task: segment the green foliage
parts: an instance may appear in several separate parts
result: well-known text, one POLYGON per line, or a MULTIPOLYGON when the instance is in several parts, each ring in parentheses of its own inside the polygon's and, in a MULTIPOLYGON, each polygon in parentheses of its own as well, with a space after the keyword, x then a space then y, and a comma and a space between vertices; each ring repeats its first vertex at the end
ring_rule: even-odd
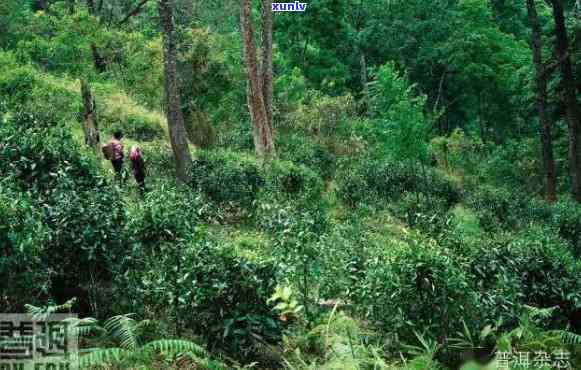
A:
POLYGON ((41 73, 30 64, 17 64, 16 58, 10 53, 0 52, 0 88, 0 96, 4 96, 7 109, 17 111, 34 111, 38 114, 55 117, 60 121, 71 122, 78 120, 81 109, 81 100, 77 92, 72 90, 74 86, 67 80, 60 80, 41 73))
POLYGON ((361 158, 356 162, 347 162, 343 163, 337 175, 338 189, 339 196, 349 205, 354 206, 362 202, 372 202, 375 196, 385 200, 398 200, 407 192, 420 192, 429 197, 440 197, 448 207, 458 202, 461 197, 461 189, 457 182, 439 171, 429 168, 420 169, 407 163, 396 161, 376 160, 369 158, 361 158))
POLYGON ((276 267, 272 261, 252 261, 237 255, 227 246, 221 246, 199 234, 195 242, 187 244, 167 244, 162 246, 149 257, 141 255, 137 249, 133 258, 136 265, 132 273, 127 276, 127 284, 132 287, 125 301, 134 309, 143 309, 144 303, 153 316, 172 317, 178 324, 179 330, 189 330, 205 339, 210 348, 227 352, 243 359, 251 358, 261 343, 273 343, 280 339, 280 325, 267 302, 274 292, 276 285, 275 277, 276 267))
POLYGON ((137 243, 135 247, 137 252, 143 248, 147 251, 157 248, 165 244, 180 243, 191 239, 194 228, 200 209, 196 209, 195 198, 171 185, 162 184, 151 188, 142 202, 130 208, 128 216, 127 230, 133 241, 137 243))
POLYGON ((281 194, 295 199, 302 198, 307 202, 320 203, 322 194, 324 189, 324 185, 320 177, 310 169, 306 167, 288 162, 275 161, 264 169, 265 176, 269 187, 274 194, 281 194))
MULTIPOLYGON (((555 312, 559 311, 557 307, 539 308, 532 306, 526 306, 519 318, 518 325, 512 330, 500 336, 497 341, 496 348, 498 352, 516 352, 545 353, 554 356, 558 353, 567 353, 567 359, 565 360, 571 368, 575 368, 580 364, 579 349, 578 345, 581 341, 579 336, 566 330, 551 329, 549 322, 556 317, 555 312)), ((544 369, 548 367, 541 364, 533 364, 535 369, 544 369)), ((497 360, 490 365, 496 365, 499 361, 497 360)))
POLYGON ((414 92, 415 86, 409 83, 406 77, 397 72, 393 64, 387 64, 379 68, 375 76, 375 80, 370 85, 371 103, 373 114, 377 119, 363 132, 368 136, 378 152, 392 155, 394 159, 421 162, 427 161, 427 147, 430 122, 424 115, 425 97, 419 96, 414 92))
POLYGON ((552 223, 556 228, 559 234, 559 236, 568 241, 572 249, 573 253, 577 258, 581 258, 581 206, 568 199, 557 202, 552 208, 552 223))
POLYGON ((127 245, 124 229, 126 221, 125 204, 119 192, 115 188, 103 185, 86 190, 68 186, 64 184, 56 187, 54 193, 46 202, 50 237, 44 245, 42 256, 48 269, 55 274, 55 291, 73 291, 78 288, 89 289, 94 299, 102 303, 101 291, 95 284, 111 280, 120 270, 127 245))
POLYGON ((131 102, 127 96, 118 95, 108 98, 107 105, 100 118, 102 118, 108 131, 112 133, 116 131, 121 131, 127 137, 134 140, 149 141, 163 137, 165 133, 164 129, 166 125, 165 120, 159 113, 149 112, 142 108, 135 105, 131 106, 131 102))
POLYGON ((93 73, 91 62, 92 55, 90 45, 99 41, 107 34, 99 30, 96 18, 90 17, 86 9, 69 15, 64 3, 60 2, 51 6, 51 12, 43 12, 29 13, 23 18, 24 22, 17 38, 18 42, 17 49, 21 58, 35 62, 46 70, 59 73, 67 72, 77 76, 87 76, 93 73))
POLYGON ((275 304, 273 310, 279 314, 283 320, 291 319, 299 315, 299 313, 303 310, 303 306, 299 305, 298 301, 293 297, 293 293, 291 288, 287 286, 277 286, 275 292, 267 301, 268 304, 275 304))
POLYGON ((482 298, 481 303, 490 320, 501 318, 508 322, 513 321, 523 305, 533 305, 539 307, 559 306, 566 312, 574 312, 580 304, 579 266, 565 242, 552 234, 550 229, 536 227, 525 230, 516 235, 502 234, 485 243, 475 241, 456 252, 466 258, 466 270, 473 280, 474 286, 480 293, 482 298))
POLYGON ((145 366, 150 365, 157 361, 159 357, 173 361, 187 359, 205 368, 209 368, 212 361, 208 359, 207 352, 197 344, 191 341, 175 339, 165 339, 155 340, 142 344, 137 332, 139 328, 148 325, 147 321, 137 322, 128 315, 117 315, 106 320, 101 328, 105 335, 119 343, 119 347, 99 348, 92 348, 79 358, 79 367, 84 368, 103 368, 101 367, 120 369, 137 366, 145 366))
POLYGON ((398 336, 399 340, 410 342, 415 338, 414 331, 423 330, 429 331, 433 337, 441 337, 459 329, 460 320, 465 317, 478 318, 473 315, 478 304, 478 296, 471 287, 469 275, 464 272, 460 263, 451 255, 424 241, 410 239, 411 245, 390 245, 385 255, 367 262, 365 278, 358 284, 355 300, 358 309, 370 320, 387 333, 392 333, 398 336))
POLYGON ((484 185, 479 188, 470 194, 467 200, 468 205, 473 209, 477 216, 481 225, 484 229, 489 231, 498 230, 503 227, 517 227, 521 221, 527 221, 520 218, 526 205, 526 200, 519 196, 504 188, 497 188, 484 185))
POLYGON ((48 236, 46 227, 42 221, 42 215, 31 199, 23 194, 10 190, 4 183, 0 182, 0 248, 3 257, 0 261, 0 279, 11 284, 2 284, 0 291, 0 306, 3 312, 18 312, 24 303, 36 302, 41 294, 45 294, 50 285, 50 273, 43 265, 41 258, 42 246, 48 236))
POLYGON ((200 151, 193 163, 191 173, 192 183, 192 187, 200 191, 208 196, 208 198, 220 204, 228 205, 229 204, 242 208, 250 208, 252 204, 256 199, 258 191, 264 183, 257 162, 248 158, 233 153, 223 152, 214 152, 200 151))
MULTIPOLYGON (((550 78, 547 111, 551 114, 560 201, 550 205, 538 199, 543 182, 533 91, 533 71, 525 9, 503 0, 383 1, 312 0, 301 16, 281 13, 275 17, 273 122, 279 159, 264 164, 253 158, 253 131, 247 107, 247 73, 233 1, 175 1, 175 35, 180 93, 188 138, 196 147, 190 185, 175 182, 175 163, 167 137, 163 87, 164 53, 155 2, 101 1, 1 1, 0 7, 0 250, 0 278, 11 283, 1 287, 0 306, 9 311, 21 309, 24 302, 61 301, 77 294, 84 313, 113 317, 101 327, 92 319, 74 320, 72 330, 92 334, 85 339, 97 346, 82 361, 97 368, 217 368, 207 353, 235 359, 251 367, 313 369, 423 369, 460 368, 461 357, 490 360, 495 336, 498 347, 529 350, 578 345, 581 304, 581 209, 563 194, 567 190, 567 125, 558 124, 563 112, 556 74, 550 78), (137 198, 130 183, 109 184, 109 165, 82 145, 80 77, 89 81, 95 97, 102 142, 115 130, 124 131, 128 144, 142 147, 148 171, 146 196, 137 198), (519 317, 526 304, 541 307, 529 316, 519 317), (549 318, 546 308, 556 306, 563 315, 549 318), (119 312, 135 312, 146 321, 138 322, 119 312), (209 352, 194 344, 205 340, 209 352), (570 325, 572 332, 552 332, 570 325), (540 317, 550 321, 541 329, 540 317)), ((549 57, 553 41, 553 22, 550 6, 537 3, 549 57)), ((566 7, 572 50, 577 46, 572 8, 566 7)), ((32 309, 38 314, 71 309, 68 304, 32 309)), ((254 2, 252 21, 259 25, 260 6, 254 2)), ((574 65, 579 53, 570 53, 574 65)))
POLYGON ((443 199, 435 197, 431 197, 418 193, 405 193, 403 197, 392 205, 393 213, 410 226, 417 228, 427 234, 436 236, 443 232, 446 232, 450 223, 450 216, 447 212, 448 208, 446 203, 443 199))
POLYGON ((0 165, 0 173, 2 177, 16 182, 23 189, 46 193, 51 192, 57 184, 67 180, 83 186, 93 186, 100 182, 94 157, 87 155, 73 139, 68 129, 59 124, 54 116, 32 111, 17 111, 9 121, 0 128, 0 137, 2 137, 2 144, 0 148, 0 155, 3 159, 0 165))
POLYGON ((303 165, 317 172, 323 179, 328 180, 334 175, 337 158, 337 156, 333 153, 324 145, 300 135, 291 135, 283 137, 284 139, 277 143, 277 148, 280 158, 294 163, 303 165))

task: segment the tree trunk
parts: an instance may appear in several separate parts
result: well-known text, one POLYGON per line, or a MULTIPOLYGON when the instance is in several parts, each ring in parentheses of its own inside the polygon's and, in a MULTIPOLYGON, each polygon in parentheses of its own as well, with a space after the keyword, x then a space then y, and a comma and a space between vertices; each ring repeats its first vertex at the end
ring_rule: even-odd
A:
POLYGON ((548 95, 547 90, 547 71, 542 56, 543 43, 542 38, 542 30, 540 26, 535 4, 535 0, 526 0, 529 22, 532 32, 532 37, 533 59, 535 67, 536 91, 536 98, 537 108, 541 125, 540 132, 540 136, 542 148, 542 159, 544 171, 545 185, 545 199, 549 202, 553 202, 557 200, 556 191, 556 174, 552 143, 551 124, 546 108, 548 95))
POLYGON ((46 0, 36 0, 35 3, 35 10, 39 10, 47 12, 48 8, 46 0))
POLYGON ((270 130, 273 132, 273 25, 272 0, 263 0, 262 5, 262 63, 261 68, 262 80, 263 96, 267 119, 270 130))
POLYGON ((76 4, 76 0, 68 0, 67 2, 69 15, 73 15, 75 12, 76 4))
POLYGON ((576 95, 574 79, 569 51, 569 44, 565 22, 564 10, 562 0, 552 0, 553 11, 553 15, 555 23, 556 47, 560 63, 561 77, 566 113, 569 129, 569 162, 571 181, 571 191, 573 196, 577 202, 581 202, 581 157, 580 153, 581 149, 579 143, 581 127, 581 122, 576 95))
POLYGON ((247 92, 247 98, 251 117, 254 129, 254 137, 255 149, 258 156, 264 159, 269 159, 275 155, 275 150, 273 137, 273 133, 268 123, 268 117, 264 101, 264 95, 262 87, 262 80, 259 75, 257 59, 257 52, 254 37, 254 32, 251 21, 251 0, 241 0, 241 29, 244 48, 244 55, 247 72, 248 85, 247 92))
POLYGON ((81 93, 83 101, 84 112, 83 117, 83 129, 85 137, 85 142, 89 147, 93 148, 98 156, 100 153, 100 138, 96 110, 96 104, 89 85, 87 81, 81 78, 81 93))
POLYGON ((191 166, 192 160, 188 145, 186 132, 183 115, 181 108, 181 100, 178 87, 176 60, 175 28, 174 21, 172 0, 159 0, 159 13, 163 30, 165 95, 166 101, 167 119, 170 136, 170 140, 176 163, 176 174, 179 181, 184 183, 189 181, 189 176, 188 171, 191 166))
POLYGON ((364 113, 366 116, 368 111, 369 105, 369 93, 367 73, 367 64, 365 52, 360 48, 360 80, 362 87, 362 104, 364 113))
POLYGON ((107 65, 104 59, 101 55, 97 47, 94 43, 91 43, 90 47, 92 52, 93 61, 95 69, 98 73, 103 73, 107 70, 107 65))
POLYGON ((88 7, 89 14, 93 15, 97 12, 96 11, 94 0, 88 0, 86 1, 87 5, 87 9, 88 7))

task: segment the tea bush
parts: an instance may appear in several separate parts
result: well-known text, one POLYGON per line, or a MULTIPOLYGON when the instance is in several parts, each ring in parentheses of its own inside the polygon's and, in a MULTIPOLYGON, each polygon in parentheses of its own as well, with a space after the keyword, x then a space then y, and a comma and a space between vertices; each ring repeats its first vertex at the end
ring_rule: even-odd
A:
POLYGON ((266 302, 272 295, 276 286, 276 264, 272 261, 251 261, 236 255, 228 248, 222 248, 202 242, 195 246, 196 250, 184 265, 189 273, 184 282, 190 289, 186 298, 189 303, 189 310, 193 313, 186 325, 206 338, 211 348, 218 348, 227 352, 240 354, 244 357, 250 357, 265 342, 271 344, 281 339, 281 324, 277 319, 275 313, 266 302))
POLYGON ((254 160, 227 152, 219 152, 201 151, 193 162, 191 173, 192 183, 193 188, 198 190, 205 194, 212 200, 221 204, 231 204, 237 207, 244 208, 250 208, 252 204, 256 199, 259 190, 264 184, 258 165, 254 160))
POLYGON ((268 187, 273 190, 273 194, 280 193, 284 194, 289 197, 301 198, 311 202, 320 202, 324 187, 323 182, 319 176, 309 168, 288 162, 276 161, 265 168, 263 172, 268 184, 268 187))
POLYGON ((85 187, 96 186, 101 180, 98 171, 97 163, 94 157, 82 150, 72 137, 69 129, 59 125, 55 117, 26 111, 18 111, 7 124, 0 128, 0 136, 2 140, 0 147, 0 155, 3 159, 0 163, 0 173, 2 177, 11 179, 20 185, 22 189, 34 190, 40 193, 50 192, 58 183, 67 179, 85 187))
POLYGON ((42 214, 32 201, 25 195, 8 189, 7 184, 0 183, 0 249, 2 257, 0 261, 0 280, 6 283, 0 285, 0 309, 4 312, 22 312, 23 304, 36 302, 40 297, 46 294, 50 285, 50 272, 42 262, 41 255, 43 246, 48 237, 47 230, 42 220, 42 214))
POLYGON ((575 257, 579 259, 581 258, 581 206, 573 201, 568 199, 564 199, 556 203, 552 208, 552 218, 551 222, 557 230, 560 237, 568 241, 575 257))
POLYGON ((126 137, 136 140, 145 141, 151 141, 158 138, 163 138, 165 135, 166 120, 161 113, 148 110, 139 105, 130 97, 124 94, 101 94, 97 107, 101 124, 106 130, 112 133, 118 130, 123 132, 126 137))
MULTIPOLYGON (((55 275, 55 279, 59 281, 58 286, 53 286, 54 290, 63 289, 73 292, 77 289, 93 289, 92 285, 98 282, 105 284, 120 270, 128 243, 125 232, 126 217, 125 204, 119 191, 111 186, 103 185, 87 189, 78 188, 69 183, 64 182, 57 186, 51 197, 45 202, 49 218, 48 226, 50 235, 43 250, 43 258, 48 267, 55 275)), ((73 293, 65 299, 75 297, 73 293)))
POLYGON ((520 197, 504 188, 495 188, 484 185, 472 192, 467 199, 467 204, 476 214, 482 227, 488 231, 493 231, 503 227, 517 227, 519 223, 524 220, 519 217, 524 211, 526 204, 520 197))
POLYGON ((146 166, 146 171, 149 178, 153 178, 160 179, 160 178, 169 179, 175 177, 175 163, 173 159, 173 153, 170 145, 166 143, 154 141, 141 144, 142 153, 146 166))
POLYGON ((452 222, 452 217, 448 212, 448 205, 446 200, 435 196, 428 197, 422 193, 404 193, 402 198, 390 206, 396 216, 407 223, 411 227, 415 227, 429 235, 436 236, 443 232, 447 232, 452 222))
POLYGON ((397 334, 400 341, 409 343, 415 340, 415 331, 429 330, 432 337, 441 338, 460 329, 462 319, 478 320, 474 312, 478 302, 478 296, 471 286, 470 277, 465 273, 455 257, 433 245, 428 245, 429 241, 411 240, 409 245, 399 244, 390 245, 384 256, 367 261, 365 276, 357 288, 354 302, 366 317, 387 333, 397 334))
POLYGON ((461 187, 454 181, 443 173, 431 168, 422 169, 409 163, 383 160, 375 160, 371 158, 361 158, 354 163, 350 162, 342 163, 341 168, 337 175, 338 191, 340 197, 351 206, 366 200, 372 201, 374 196, 389 201, 398 200, 405 192, 420 192, 429 197, 438 197, 444 199, 448 206, 455 204, 461 199, 461 187))
POLYGON ((0 96, 6 97, 7 108, 16 111, 25 109, 34 110, 38 114, 52 115, 58 117, 59 121, 73 122, 79 120, 82 106, 75 84, 65 79, 58 79, 48 75, 44 75, 31 65, 17 65, 13 56, 3 52, 0 56, 0 96), (2 61, 6 61, 6 65, 2 65, 2 61))
POLYGON ((177 325, 174 332, 188 332, 204 339, 211 350, 235 355, 240 361, 253 358, 262 343, 273 344, 281 339, 281 324, 267 303, 276 286, 276 264, 267 260, 250 260, 235 254, 235 250, 228 245, 221 245, 208 238, 202 230, 197 230, 186 239, 162 242, 155 249, 144 254, 135 248, 132 259, 132 268, 118 278, 117 287, 127 287, 120 303, 124 309, 142 313, 143 317, 171 317, 177 325))
POLYGON ((186 192, 180 191, 170 184, 162 184, 151 187, 146 195, 144 201, 129 208, 129 218, 127 226, 127 230, 138 252, 143 248, 149 251, 154 248, 158 248, 165 243, 178 243, 191 240, 200 209, 200 205, 195 198, 186 192))
POLYGON ((465 269, 474 283, 474 287, 479 293, 489 320, 503 318, 506 323, 514 323, 523 306, 547 307, 560 306, 565 312, 570 313, 581 306, 581 282, 579 265, 575 260, 565 242, 553 234, 551 230, 543 227, 532 227, 515 234, 505 233, 497 235, 486 242, 475 241, 459 248, 455 247, 460 260, 466 263, 465 269))
POLYGON ((277 149, 281 159, 290 161, 294 163, 304 165, 317 172, 324 180, 329 180, 334 176, 337 157, 327 147, 313 140, 307 140, 304 136, 296 135, 290 135, 277 143, 277 149))

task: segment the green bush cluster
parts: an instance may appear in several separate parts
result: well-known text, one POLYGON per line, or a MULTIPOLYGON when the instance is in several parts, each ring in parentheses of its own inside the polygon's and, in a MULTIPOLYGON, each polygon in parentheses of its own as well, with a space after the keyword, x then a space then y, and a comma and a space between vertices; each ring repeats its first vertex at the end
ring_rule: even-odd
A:
POLYGON ((66 181, 71 181, 79 185, 88 186, 94 186, 101 181, 98 174, 98 168, 94 157, 83 151, 73 138, 69 130, 60 124, 55 116, 26 111, 17 111, 7 123, 0 128, 0 134, 2 141, 0 148, 0 156, 2 160, 0 164, 0 173, 3 178, 9 178, 20 185, 22 189, 33 190, 39 193, 51 192, 59 182, 66 181))
POLYGON ((299 135, 289 135, 277 143, 277 148, 281 159, 306 166, 315 171, 325 180, 329 180, 334 176, 337 158, 326 146, 313 140, 309 140, 303 136, 299 135))
POLYGON ((6 283, 0 284, 0 309, 4 312, 21 312, 24 304, 37 302, 39 298, 46 296, 50 283, 50 271, 46 267, 41 258, 41 250, 48 237, 48 232, 42 220, 43 214, 30 198, 23 194, 9 189, 6 184, 0 181, 0 255, 0 280, 6 283))
POLYGON ((324 190, 324 185, 320 176, 310 169, 304 166, 294 164, 290 162, 275 161, 263 169, 264 176, 273 195, 282 193, 288 197, 297 198, 302 198, 307 201, 320 202, 322 194, 324 190))
POLYGON ((233 153, 221 152, 201 151, 193 162, 191 171, 192 187, 207 195, 212 200, 221 204, 233 204, 238 207, 243 208, 250 208, 252 204, 257 198, 259 189, 264 185, 264 180, 260 173, 260 169, 256 161, 248 158, 244 158, 233 153))
POLYGON ((191 172, 192 182, 192 187, 218 204, 235 207, 241 209, 251 209, 255 203, 262 198, 269 200, 276 198, 282 201, 290 200, 297 201, 301 199, 306 202, 319 202, 324 188, 321 178, 309 168, 289 162, 279 161, 261 165, 255 160, 236 153, 216 151, 200 151, 193 163, 191 172))
POLYGON ((373 201, 374 197, 391 201, 400 199, 407 192, 420 192, 429 197, 437 197, 443 200, 450 206, 458 202, 461 198, 461 188, 457 183, 442 173, 432 168, 422 168, 409 163, 385 160, 377 160, 369 158, 362 158, 354 162, 346 162, 342 164, 341 169, 337 176, 338 194, 347 204, 354 206, 362 202, 373 201))
POLYGON ((201 241, 194 246, 195 250, 185 262, 185 267, 188 272, 184 282, 189 288, 187 310, 192 313, 187 319, 186 326, 191 328, 206 339, 210 348, 214 348, 246 358, 252 358, 264 343, 274 344, 281 339, 281 323, 267 301, 272 295, 276 286, 277 267, 275 261, 261 260, 249 260, 236 254, 231 248, 215 246, 210 242, 201 241))
POLYGON ((137 104, 132 98, 125 94, 118 94, 110 93, 108 94, 99 94, 97 103, 98 115, 101 126, 112 134, 116 131, 122 131, 126 137, 140 141, 151 141, 165 137, 166 120, 160 113, 148 110, 137 104))
POLYGON ((478 297, 471 287, 470 276, 463 270, 461 265, 455 257, 436 246, 422 243, 416 243, 409 245, 391 245, 386 254, 367 261, 365 276, 358 284, 355 296, 357 306, 365 316, 386 332, 396 334, 403 343, 416 341, 414 331, 421 332, 427 329, 433 337, 442 338, 460 329, 461 319, 473 316, 478 305, 478 297))

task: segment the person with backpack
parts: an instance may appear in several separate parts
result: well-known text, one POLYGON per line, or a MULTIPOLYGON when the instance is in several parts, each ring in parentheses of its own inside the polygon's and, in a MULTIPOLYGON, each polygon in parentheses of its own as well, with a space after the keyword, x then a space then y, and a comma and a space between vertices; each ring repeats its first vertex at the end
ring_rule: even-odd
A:
POLYGON ((111 139, 108 144, 103 147, 103 153, 105 158, 111 161, 113 167, 118 178, 121 179, 123 175, 123 169, 124 149, 122 141, 123 135, 122 131, 116 131, 111 139))
POLYGON ((138 185, 141 196, 143 197, 145 193, 145 165, 142 154, 141 150, 138 146, 134 145, 130 150, 129 157, 132 163, 133 172, 136 182, 138 185))

